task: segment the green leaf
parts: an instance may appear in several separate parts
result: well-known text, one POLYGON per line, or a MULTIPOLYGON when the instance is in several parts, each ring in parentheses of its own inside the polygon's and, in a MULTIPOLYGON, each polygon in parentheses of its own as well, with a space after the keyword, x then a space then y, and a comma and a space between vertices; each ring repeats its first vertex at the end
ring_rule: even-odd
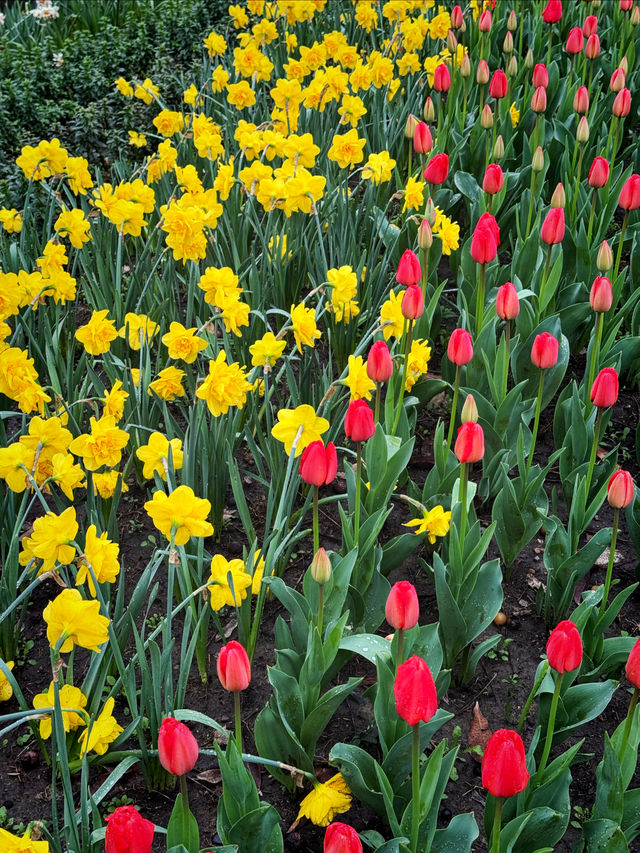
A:
POLYGON ((479 837, 479 830, 473 813, 465 813, 454 816, 446 828, 435 831, 429 853, 471 853, 471 844, 479 837))
POLYGON ((167 828, 167 848, 182 845, 186 847, 189 853, 199 853, 199 830, 197 822, 194 816, 188 808, 183 806, 183 798, 181 792, 177 796, 167 828))
POLYGON ((390 660, 391 654, 391 645, 389 641, 378 635, 372 634, 355 634, 349 636, 343 637, 340 643, 340 649, 347 650, 360 655, 375 665, 378 658, 385 661, 390 660))

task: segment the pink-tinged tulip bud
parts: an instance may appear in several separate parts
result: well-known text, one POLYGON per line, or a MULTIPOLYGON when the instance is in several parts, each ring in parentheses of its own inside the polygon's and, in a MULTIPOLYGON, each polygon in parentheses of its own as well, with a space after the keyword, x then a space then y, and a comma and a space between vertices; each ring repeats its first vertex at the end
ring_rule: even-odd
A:
POLYGON ((578 669, 581 665, 583 653, 582 641, 577 627, 571 620, 563 620, 552 631, 546 645, 546 652, 550 667, 560 674, 578 669))
POLYGON ((515 288, 511 282, 507 282, 499 288, 496 299, 496 311, 499 317, 504 320, 512 320, 516 318, 520 311, 519 297, 515 288))
POLYGON ((419 121, 416 126, 413 139, 414 149, 417 153, 424 154, 429 154, 433 147, 433 142, 432 135, 428 126, 424 121, 419 121))
POLYGON ((489 105, 485 104, 481 113, 480 120, 481 125, 483 129, 488 130, 493 127, 493 113, 489 105))
POLYGON ((417 237, 417 242, 420 249, 430 249, 433 242, 433 236, 431 227, 427 219, 423 218, 418 228, 417 237))
POLYGON ((490 72, 489 67, 485 59, 481 59, 478 65, 476 75, 476 80, 479 85, 484 85, 489 82, 490 76, 490 72))
POLYGON ((496 164, 489 164, 486 170, 483 181, 483 191, 492 195, 498 193, 502 189, 504 182, 504 177, 503 172, 500 166, 496 164))
POLYGON ((423 111, 423 117, 426 122, 433 122, 435 118, 435 109, 431 97, 427 96, 424 106, 423 111))
POLYGON ((604 313, 610 310, 613 301, 612 284, 610 280, 605 276, 597 276, 593 282, 590 293, 590 304, 593 311, 599 313, 604 313))
POLYGON ((576 139, 579 143, 584 144, 589 141, 590 131, 589 124, 586 116, 584 114, 578 123, 576 134, 576 139))
POLYGON ((534 365, 541 369, 550 369, 557 363, 559 346, 558 340, 554 336, 547 332, 543 332, 535 337, 532 347, 531 354, 531 360, 534 365))
POLYGON ((622 68, 618 68, 614 70, 610 79, 610 91, 617 93, 621 91, 625 87, 626 77, 625 73, 622 68))
POLYGON ((634 4, 631 14, 631 23, 633 27, 637 26, 640 22, 640 6, 634 4))
POLYGON ((628 61, 626 55, 621 58, 618 68, 624 72, 625 76, 628 74, 628 61))
POLYGON ((630 90, 626 88, 622 88, 616 95, 612 108, 612 114, 618 118, 625 117, 629 114, 631 106, 631 95, 630 90))
POLYGON ((567 53, 575 55, 582 52, 584 45, 584 35, 580 27, 575 27, 571 29, 567 38, 566 49, 567 53))
POLYGON ((468 421, 461 424, 459 428, 454 448, 455 455, 460 463, 471 463, 479 461, 483 458, 485 450, 484 445, 484 435, 482 427, 479 424, 472 421, 468 421))
POLYGON ((117 808, 105 818, 107 825, 105 836, 105 853, 150 853, 152 847, 155 828, 153 822, 142 817, 135 807, 130 805, 125 805, 117 808))
POLYGON ((495 229, 485 221, 480 220, 473 231, 470 253, 472 257, 477 263, 484 264, 493 261, 497 255, 497 250, 500 238, 496 239, 495 229))
POLYGON ((416 725, 421 721, 428 722, 433 716, 437 709, 437 695, 435 683, 427 663, 417 655, 413 655, 398 667, 393 688, 396 710, 399 716, 412 726, 416 725))
POLYGON ((448 345, 447 354, 450 361, 458 366, 463 366, 469 363, 473 357, 473 345, 471 336, 468 331, 458 328, 453 331, 450 337, 448 345))
POLYGON ((350 403, 347 410, 344 423, 345 435, 354 442, 360 442, 368 440, 375 432, 375 426, 373 412, 367 403, 364 399, 359 399, 350 403))
POLYGON ((621 11, 631 11, 633 4, 634 0, 620 0, 619 7, 621 11))
POLYGON ((335 822, 327 826, 324 840, 323 853, 363 853, 363 847, 357 832, 349 825, 339 822, 335 822))
POLYGON ((573 103, 573 107, 574 111, 583 116, 589 109, 589 98, 588 91, 586 86, 580 86, 576 92, 573 103))
POLYGON ((588 15, 586 18, 582 28, 584 36, 587 38, 596 33, 598 26, 598 20, 597 16, 593 15, 588 15))
POLYGON ((607 500, 612 507, 620 509, 628 506, 633 502, 635 493, 635 487, 631 475, 628 471, 618 470, 610 478, 608 484, 607 500))
POLYGON ((601 272, 607 272, 613 265, 613 254, 608 242, 605 240, 602 242, 597 255, 597 269, 601 272))
POLYGON ((463 14, 462 9, 459 5, 455 5, 452 10, 451 15, 451 24, 454 29, 458 29, 462 26, 463 22, 463 14))
POLYGON ((560 208, 564 208, 566 205, 566 196, 563 185, 560 181, 556 186, 551 198, 550 205, 551 209, 560 208))
POLYGON ((537 63, 534 68, 532 78, 532 83, 535 88, 542 87, 546 89, 549 83, 549 78, 546 66, 544 63, 537 63))
POLYGON ((500 133, 496 139, 493 151, 493 156, 495 160, 499 160, 503 158, 505 152, 503 136, 500 133))
POLYGON ((469 55, 468 53, 465 53, 462 59, 459 71, 460 75, 464 78, 469 78, 471 71, 471 67, 469 55))
POLYGON ((478 27, 480 32, 489 32, 491 28, 492 24, 492 18, 490 10, 486 9, 481 13, 478 23, 478 27))
POLYGON ((434 80, 433 87, 435 90, 440 92, 449 90, 451 85, 451 79, 448 66, 444 63, 440 63, 436 68, 434 72, 434 80))
POLYGON ((554 244, 562 242, 565 234, 565 216, 563 207, 557 207, 550 210, 547 214, 541 228, 541 237, 542 241, 548 244, 554 244))
POLYGON ((517 60, 514 54, 512 54, 509 59, 507 66, 507 75, 512 78, 515 77, 518 71, 518 65, 517 60))
POLYGON ((197 741, 188 727, 183 723, 172 717, 168 717, 163 720, 158 735, 158 755, 163 768, 174 775, 181 776, 192 770, 197 760, 199 750, 197 741))
POLYGON ((585 49, 585 55, 589 60, 593 60, 600 55, 600 41, 598 35, 595 33, 588 37, 585 49))
POLYGON ((534 65, 534 59, 533 52, 531 48, 529 48, 525 56, 525 62, 524 60, 525 68, 528 70, 532 69, 534 65))
POLYGON ((231 641, 220 649, 217 658, 217 673, 221 684, 224 689, 231 692, 238 692, 247 688, 251 680, 251 665, 246 650, 238 641, 231 641))
POLYGON ((418 623, 419 615, 419 602, 415 587, 407 580, 396 582, 391 588, 385 606, 385 619, 396 630, 407 630, 412 628, 418 623))
POLYGON ((435 225, 436 217, 435 205, 432 198, 429 197, 426 204, 425 209, 425 217, 432 229, 435 225))
POLYGON ((435 154, 428 162, 423 175, 428 183, 434 185, 440 185, 447 179, 449 166, 449 156, 445 153, 435 154))
POLYGON ((494 797, 509 797, 521 793, 527 786, 530 777, 526 765, 526 759, 523 742, 519 734, 513 730, 499 729, 489 738, 482 760, 482 784, 494 797))
POLYGON ((396 281, 400 284, 406 286, 412 285, 421 281, 422 271, 418 257, 411 249, 406 249, 401 257, 396 274, 396 281))
POLYGON ((413 114, 409 114, 409 116, 407 119, 405 127, 405 137, 408 139, 413 139, 415 128, 417 124, 417 119, 413 114))
POLYGON ((542 13, 542 17, 545 22, 549 24, 557 23, 562 17, 562 5, 561 0, 549 0, 542 13))
POLYGON ((456 36, 453 30, 449 28, 446 41, 447 47, 451 54, 455 55, 457 50, 458 45, 458 41, 456 36))
POLYGON ((512 9, 509 14, 507 21, 507 27, 508 31, 513 32, 517 29, 517 17, 514 9, 512 9))
POLYGON ((499 69, 494 72, 489 85, 489 96, 495 98, 500 99, 506 96, 508 91, 508 79, 504 71, 499 69))
POLYGON ((541 146, 538 146, 535 151, 532 158, 532 170, 535 172, 540 172, 544 167, 544 153, 541 146))
POLYGON ((514 45, 513 36, 511 32, 507 30, 503 43, 503 52, 508 55, 512 54, 514 49, 514 45))
POLYGON ((625 673, 627 678, 636 688, 640 688, 640 639, 638 639, 633 646, 625 667, 625 673))
POLYGON ((608 161, 603 157, 597 155, 594 159, 589 172, 588 179, 589 185, 594 188, 603 188, 608 182, 610 169, 608 161))
POLYGON ((323 584, 327 583, 331 576, 332 572, 332 568, 330 560, 326 550, 322 547, 320 547, 315 554, 311 566, 311 574, 313 579, 319 584, 323 584))
POLYGON ((463 405, 461 413, 461 423, 470 422, 477 423, 478 419, 478 410, 473 395, 468 394, 463 405))
POLYGON ((532 96, 531 105, 532 110, 537 113, 543 113, 547 107, 547 99, 546 90, 543 86, 539 86, 534 92, 532 96))
POLYGON ((308 445, 304 450, 300 458, 300 474, 305 483, 318 487, 331 483, 337 474, 337 455, 334 443, 330 441, 325 448, 323 440, 316 440, 308 445))
POLYGON ((409 320, 415 320, 422 316, 424 312, 424 298, 421 287, 416 284, 408 286, 402 298, 401 309, 403 317, 409 320))
POLYGON ((640 208, 640 174, 632 174, 626 181, 621 190, 618 203, 620 207, 626 210, 634 210, 640 208))
POLYGON ((603 368, 596 377, 593 383, 590 394, 590 398, 593 405, 599 408, 607 408, 612 406, 617 402, 619 389, 619 383, 617 371, 613 368, 603 368))
POLYGON ((388 346, 385 341, 379 340, 374 343, 370 349, 366 364, 366 369, 368 377, 375 382, 385 382, 389 380, 393 372, 393 363, 388 346))

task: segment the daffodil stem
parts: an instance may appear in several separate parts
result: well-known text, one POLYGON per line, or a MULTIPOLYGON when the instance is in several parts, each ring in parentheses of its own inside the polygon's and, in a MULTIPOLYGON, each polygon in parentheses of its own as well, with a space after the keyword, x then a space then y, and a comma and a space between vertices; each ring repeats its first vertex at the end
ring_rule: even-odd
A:
POLYGON ((235 731, 236 743, 239 753, 242 753, 242 725, 241 716, 240 695, 240 691, 234 691, 234 701, 235 723, 235 731))
POLYGON ((499 853, 500 849, 500 840, 502 811, 504 798, 498 796, 496 799, 493 824, 491 839, 491 853, 499 853))
POLYGON ((588 381, 585 390, 586 398, 585 402, 589 413, 592 405, 590 401, 590 391, 594 380, 595 372, 599 359, 599 353, 602 330, 603 322, 603 314, 599 311, 596 315, 596 320, 594 328, 594 337, 589 368, 588 381))
POLYGON ((590 488, 597 454, 597 450, 600 434, 602 415, 602 409, 598 408, 597 414, 594 427, 594 434, 586 480, 586 494, 588 498, 590 488))
POLYGON ((411 840, 410 849, 413 853, 417 853, 418 847, 419 824, 420 812, 420 721, 413 726, 412 753, 412 807, 411 840))
POLYGON ((461 505, 460 532, 460 548, 462 553, 464 554, 464 540, 466 531, 467 513, 467 497, 468 475, 468 463, 461 463, 460 486, 460 490, 459 497, 461 505))
POLYGON ((547 660, 541 668, 523 708, 518 722, 517 729, 518 734, 521 734, 532 703, 549 668, 549 664, 547 660))
POLYGON ((460 382, 461 366, 457 364, 456 368, 456 372, 451 412, 450 417, 450 421, 447 438, 446 450, 447 456, 450 451, 453 435, 456 416, 460 382))
POLYGON ((313 490, 313 553, 316 554, 319 549, 319 515, 318 510, 319 488, 318 486, 314 485, 313 490))
POLYGON ((355 503, 354 526, 354 543, 356 547, 358 546, 360 522, 360 505, 361 483, 362 461, 362 442, 357 442, 356 447, 357 460, 356 465, 355 503))
POLYGON ((531 445, 526 464, 526 471, 527 479, 529 473, 534 455, 540 418, 542 403, 544 380, 545 371, 541 368, 540 373, 539 383, 534 420, 531 445))
POLYGON ((622 252, 628 220, 629 213, 628 209, 625 213, 622 226, 621 233, 614 270, 613 279, 614 285, 618 276, 621 260, 622 252))
POLYGON ((618 758, 621 765, 626 751, 637 704, 640 697, 640 690, 636 687, 630 701, 625 727, 620 747, 618 758))
POLYGON ((324 584, 319 584, 318 593, 318 607, 317 622, 318 632, 322 638, 323 617, 324 607, 324 584))
POLYGON ((619 520, 619 509, 617 506, 614 511, 612 535, 609 558, 607 567, 603 595, 600 607, 599 619, 601 620, 605 613, 611 585, 613 564, 614 564, 619 520))
POLYGON ((537 771, 538 778, 539 780, 546 766, 550 754, 553 738, 557 710, 564 674, 559 672, 556 680, 550 708, 548 723, 543 753, 537 771))

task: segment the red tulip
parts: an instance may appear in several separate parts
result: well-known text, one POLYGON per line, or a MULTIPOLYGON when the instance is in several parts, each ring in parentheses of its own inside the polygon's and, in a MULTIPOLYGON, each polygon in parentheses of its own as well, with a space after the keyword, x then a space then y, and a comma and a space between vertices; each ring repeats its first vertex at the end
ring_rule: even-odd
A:
POLYGON ((422 316, 425 308, 424 303, 424 298, 421 287, 416 284, 408 286, 405 291, 402 299, 401 310, 403 317, 409 320, 415 320, 422 316))
POLYGON ((470 421, 466 421, 459 427, 457 437, 454 448, 455 455, 460 463, 471 463, 479 461, 484 457, 484 435, 482 427, 477 423, 470 421))
POLYGON ((575 624, 569 620, 563 620, 553 630, 547 642, 546 651, 549 664, 554 670, 561 674, 572 671, 580 667, 582 661, 583 649, 580 634, 575 624))
POLYGON ((421 281, 422 273, 420 262, 416 254, 411 249, 406 249, 401 257, 396 274, 396 281, 405 286, 415 284, 421 281))
POLYGON ((526 766, 526 759, 523 742, 519 734, 515 731, 504 729, 499 729, 492 735, 487 744, 482 761, 482 784, 494 797, 510 797, 522 792, 526 787, 530 778, 526 766))
POLYGON ((613 299, 612 288, 612 282, 605 276, 597 276, 594 280, 590 293, 590 304, 593 311, 600 313, 608 312, 611 307, 613 299))
POLYGON ((626 77, 624 70, 622 68, 618 68, 614 70, 610 79, 610 91, 617 93, 621 91, 625 87, 626 77))
POLYGON ((489 85, 489 96, 498 99, 500 99, 506 96, 508 91, 508 80, 504 71, 499 69, 494 72, 489 85))
POLYGON ((360 442, 368 440, 375 433, 375 425, 373 412, 365 400, 360 399, 350 402, 347 410, 344 423, 344 427, 346 436, 355 442, 360 442))
POLYGON ((502 169, 498 164, 488 164, 483 181, 483 191, 492 195, 497 193, 502 189, 504 182, 504 177, 502 169))
POLYGON ((463 14, 462 9, 459 5, 455 5, 451 12, 451 22, 453 29, 460 29, 463 24, 463 14))
POLYGON ((583 116, 589 109, 589 98, 588 91, 586 86, 580 86, 576 92, 573 104, 574 111, 583 116))
POLYGON ((610 478, 608 484, 607 500, 612 507, 620 509, 629 505, 633 502, 635 493, 635 487, 631 475, 628 471, 618 470, 610 478))
POLYGON ((304 450, 300 458, 300 475, 306 483, 317 487, 328 484, 335 478, 337 471, 337 455, 334 443, 330 442, 325 446, 321 439, 309 444, 304 450))
POLYGON ((584 35, 580 27, 573 27, 568 34, 566 45, 566 51, 571 54, 577 54, 582 52, 584 45, 584 35))
POLYGON ((548 332, 544 332, 536 336, 532 347, 531 356, 532 363, 540 369, 548 369, 554 366, 557 362, 559 345, 558 340, 548 332))
POLYGON ((391 358, 389 348, 385 341, 379 340, 374 343, 370 349, 366 364, 367 374, 372 381, 379 382, 384 382, 389 380, 393 372, 393 362, 391 358))
POLYGON ((584 36, 588 38, 588 37, 597 32, 598 22, 597 16, 593 15, 588 15, 586 18, 582 28, 584 36))
POLYGON ((188 727, 183 723, 172 717, 166 717, 162 723, 158 735, 158 753, 160 761, 165 770, 175 775, 181 776, 193 769, 198 757, 198 743, 188 727))
POLYGON ((499 243, 499 228, 495 219, 491 214, 483 214, 476 226, 473 233, 470 251, 472 258, 478 263, 483 264, 492 261, 497 255, 497 250, 499 243))
POLYGON ((423 174, 424 177, 427 182, 434 185, 441 185, 448 177, 449 159, 447 153, 440 153, 432 157, 427 164, 423 174))
POLYGON ((624 117, 629 114, 631 106, 631 95, 630 90, 626 88, 622 88, 616 95, 612 108, 612 114, 617 117, 624 117))
POLYGON ((431 152, 433 145, 433 141, 431 132, 426 122, 421 121, 417 123, 414 133, 413 142, 415 152, 422 154, 431 152))
POLYGON ((433 87, 435 90, 440 92, 449 90, 451 85, 451 78, 448 65, 444 63, 440 63, 435 69, 433 87))
POLYGON ((231 692, 238 692, 247 688, 251 680, 251 665, 245 648, 234 639, 221 648, 217 657, 217 673, 221 684, 224 689, 231 692))
POLYGON ((592 60, 598 57, 601 49, 600 45, 600 41, 598 35, 594 33, 588 37, 585 49, 585 53, 588 59, 592 60))
POLYGON ((471 335, 465 329, 457 328, 452 333, 448 345, 447 354, 450 361, 458 366, 463 366, 469 363, 473 357, 473 347, 471 335))
POLYGON ((480 216, 477 226, 488 227, 491 231, 498 246, 500 245, 500 230, 496 218, 490 213, 486 212, 480 216))
POLYGON ((594 159, 589 172, 588 179, 589 185, 594 188, 602 188, 607 184, 609 177, 609 171, 610 169, 608 161, 602 156, 596 156, 594 159))
POLYGON ((105 853, 150 853, 152 846, 155 827, 153 822, 142 817, 135 807, 130 805, 118 806, 113 812, 105 817, 107 824, 105 836, 105 853))
POLYGON ((334 822, 329 825, 326 830, 324 840, 323 853, 363 853, 363 847, 357 832, 349 825, 339 822, 334 822))
POLYGON ((434 681, 427 663, 420 657, 414 655, 398 667, 393 689, 397 714, 410 725, 416 725, 421 721, 428 722, 433 716, 437 709, 437 694, 434 681))
POLYGON ((547 69, 545 63, 539 63, 534 66, 532 78, 532 83, 535 88, 542 87, 546 89, 549 83, 549 78, 547 69))
POLYGON ((485 9, 481 14, 478 23, 478 27, 480 32, 489 32, 491 28, 492 24, 492 18, 491 13, 489 9, 485 9))
POLYGON ((542 13, 543 20, 547 23, 553 24, 561 20, 562 16, 562 5, 561 0, 548 0, 547 4, 542 13))
POLYGON ((565 232, 565 216, 563 207, 558 207, 550 209, 547 214, 541 228, 541 237, 542 241, 548 244, 554 244, 562 242, 565 232))
POLYGON ((412 628, 417 624, 419 616, 419 603, 417 593, 413 584, 406 580, 397 582, 391 587, 385 606, 385 619, 395 630, 406 630, 412 628))
POLYGON ((619 5, 620 10, 623 11, 631 11, 631 10, 633 6, 633 0, 620 0, 619 5))
POLYGON ((613 368, 603 368, 596 377, 593 383, 590 394, 590 398, 593 405, 599 408, 608 408, 616 403, 618 398, 619 384, 617 371, 613 368))
POLYGON ((531 107, 534 112, 541 113, 545 111, 547 107, 547 99, 546 90, 543 86, 539 86, 533 93, 531 101, 531 107))
POLYGON ((514 286, 511 282, 507 282, 498 289, 496 300, 496 311, 499 317, 504 320, 510 320, 515 319, 518 315, 520 310, 519 299, 517 292, 514 286))
POLYGON ((634 210, 640 208, 640 174, 631 174, 621 189, 618 204, 625 210, 634 210))

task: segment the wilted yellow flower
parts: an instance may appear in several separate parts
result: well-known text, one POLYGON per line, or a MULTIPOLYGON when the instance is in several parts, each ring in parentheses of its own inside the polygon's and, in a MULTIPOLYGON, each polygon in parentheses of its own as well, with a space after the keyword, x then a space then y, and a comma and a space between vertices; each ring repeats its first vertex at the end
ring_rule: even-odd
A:
POLYGON ((118 736, 124 730, 112 715, 115 702, 113 696, 107 700, 101 713, 91 726, 83 731, 79 740, 81 748, 81 755, 85 755, 89 751, 93 750, 100 755, 106 753, 108 747, 118 736))
POLYGON ((422 518, 412 520, 403 526, 415 527, 415 534, 428 533, 428 541, 433 545, 436 541, 436 537, 443 537, 449 532, 451 513, 450 511, 445 511, 440 504, 430 510, 423 509, 423 513, 422 518))
POLYGON ((0 849, 5 853, 50 853, 49 843, 45 840, 32 840, 29 835, 29 830, 24 836, 19 837, 0 827, 0 849))
POLYGON ((136 455, 143 463, 143 477, 151 480, 156 472, 166 481, 167 477, 165 463, 169 468, 169 449, 171 449, 172 467, 174 471, 181 469, 183 464, 182 441, 178 438, 174 438, 169 441, 165 436, 158 432, 152 432, 147 445, 142 446, 136 451, 136 455))
POLYGON ((520 112, 517 107, 515 102, 512 102, 510 109, 510 116, 513 128, 515 129, 519 123, 520 117, 520 112))
POLYGON ((350 808, 352 799, 350 790, 341 774, 339 773, 332 777, 325 783, 314 782, 314 788, 301 802, 297 818, 299 820, 303 817, 308 818, 315 825, 324 827, 329 825, 337 815, 347 812, 350 808))
POLYGON ((118 560, 119 552, 119 545, 109 540, 106 531, 97 536, 97 529, 95 525, 90 525, 86 532, 84 552, 78 560, 78 572, 76 578, 76 587, 87 581, 91 597, 96 598, 96 590, 93 578, 88 566, 89 564, 98 583, 114 582, 120 572, 120 565, 118 560))
POLYGON ((207 582, 213 584, 208 587, 210 595, 210 604, 213 611, 218 611, 224 606, 238 606, 247 596, 247 591, 252 585, 252 577, 245 569, 244 563, 239 559, 227 560, 223 555, 217 554, 211 559, 211 573, 207 582), (231 574, 231 582, 229 582, 229 574, 231 574))
POLYGON ((305 447, 312 442, 320 439, 322 435, 329 427, 329 422, 324 418, 317 416, 313 407, 304 403, 295 409, 280 409, 277 414, 278 422, 272 428, 273 437, 284 443, 285 451, 288 456, 291 452, 294 440, 300 431, 296 446, 295 457, 299 457, 305 447))
MULTIPOLYGON (((64 684, 59 690, 59 701, 63 728, 67 733, 85 724, 85 718, 80 714, 68 709, 84 710, 87 703, 87 698, 80 689, 70 684, 64 684)), ((32 704, 35 709, 55 707, 55 687, 52 680, 47 691, 34 696, 32 704)), ((51 711, 40 722, 40 736, 46 740, 51 736, 52 728, 51 711)))
POLYGON ((158 530, 170 541, 172 528, 174 532, 174 542, 177 546, 186 544, 191 536, 204 537, 213 535, 213 526, 206 520, 211 510, 211 503, 207 500, 196 497, 191 487, 181 485, 168 495, 161 491, 156 491, 152 499, 144 504, 145 509, 158 530))
MULTIPOLYGON (((0 673, 0 702, 7 701, 13 696, 13 689, 7 677, 2 670, 0 673)), ((14 661, 8 661, 4 664, 9 670, 13 670, 15 663, 14 661)))
POLYGON ((43 616, 47 626, 47 637, 52 649, 56 646, 60 639, 65 638, 59 650, 65 653, 71 650, 75 644, 93 651, 100 652, 100 645, 108 641, 108 628, 111 620, 100 614, 100 605, 98 601, 85 601, 77 589, 65 589, 43 609, 43 616))

